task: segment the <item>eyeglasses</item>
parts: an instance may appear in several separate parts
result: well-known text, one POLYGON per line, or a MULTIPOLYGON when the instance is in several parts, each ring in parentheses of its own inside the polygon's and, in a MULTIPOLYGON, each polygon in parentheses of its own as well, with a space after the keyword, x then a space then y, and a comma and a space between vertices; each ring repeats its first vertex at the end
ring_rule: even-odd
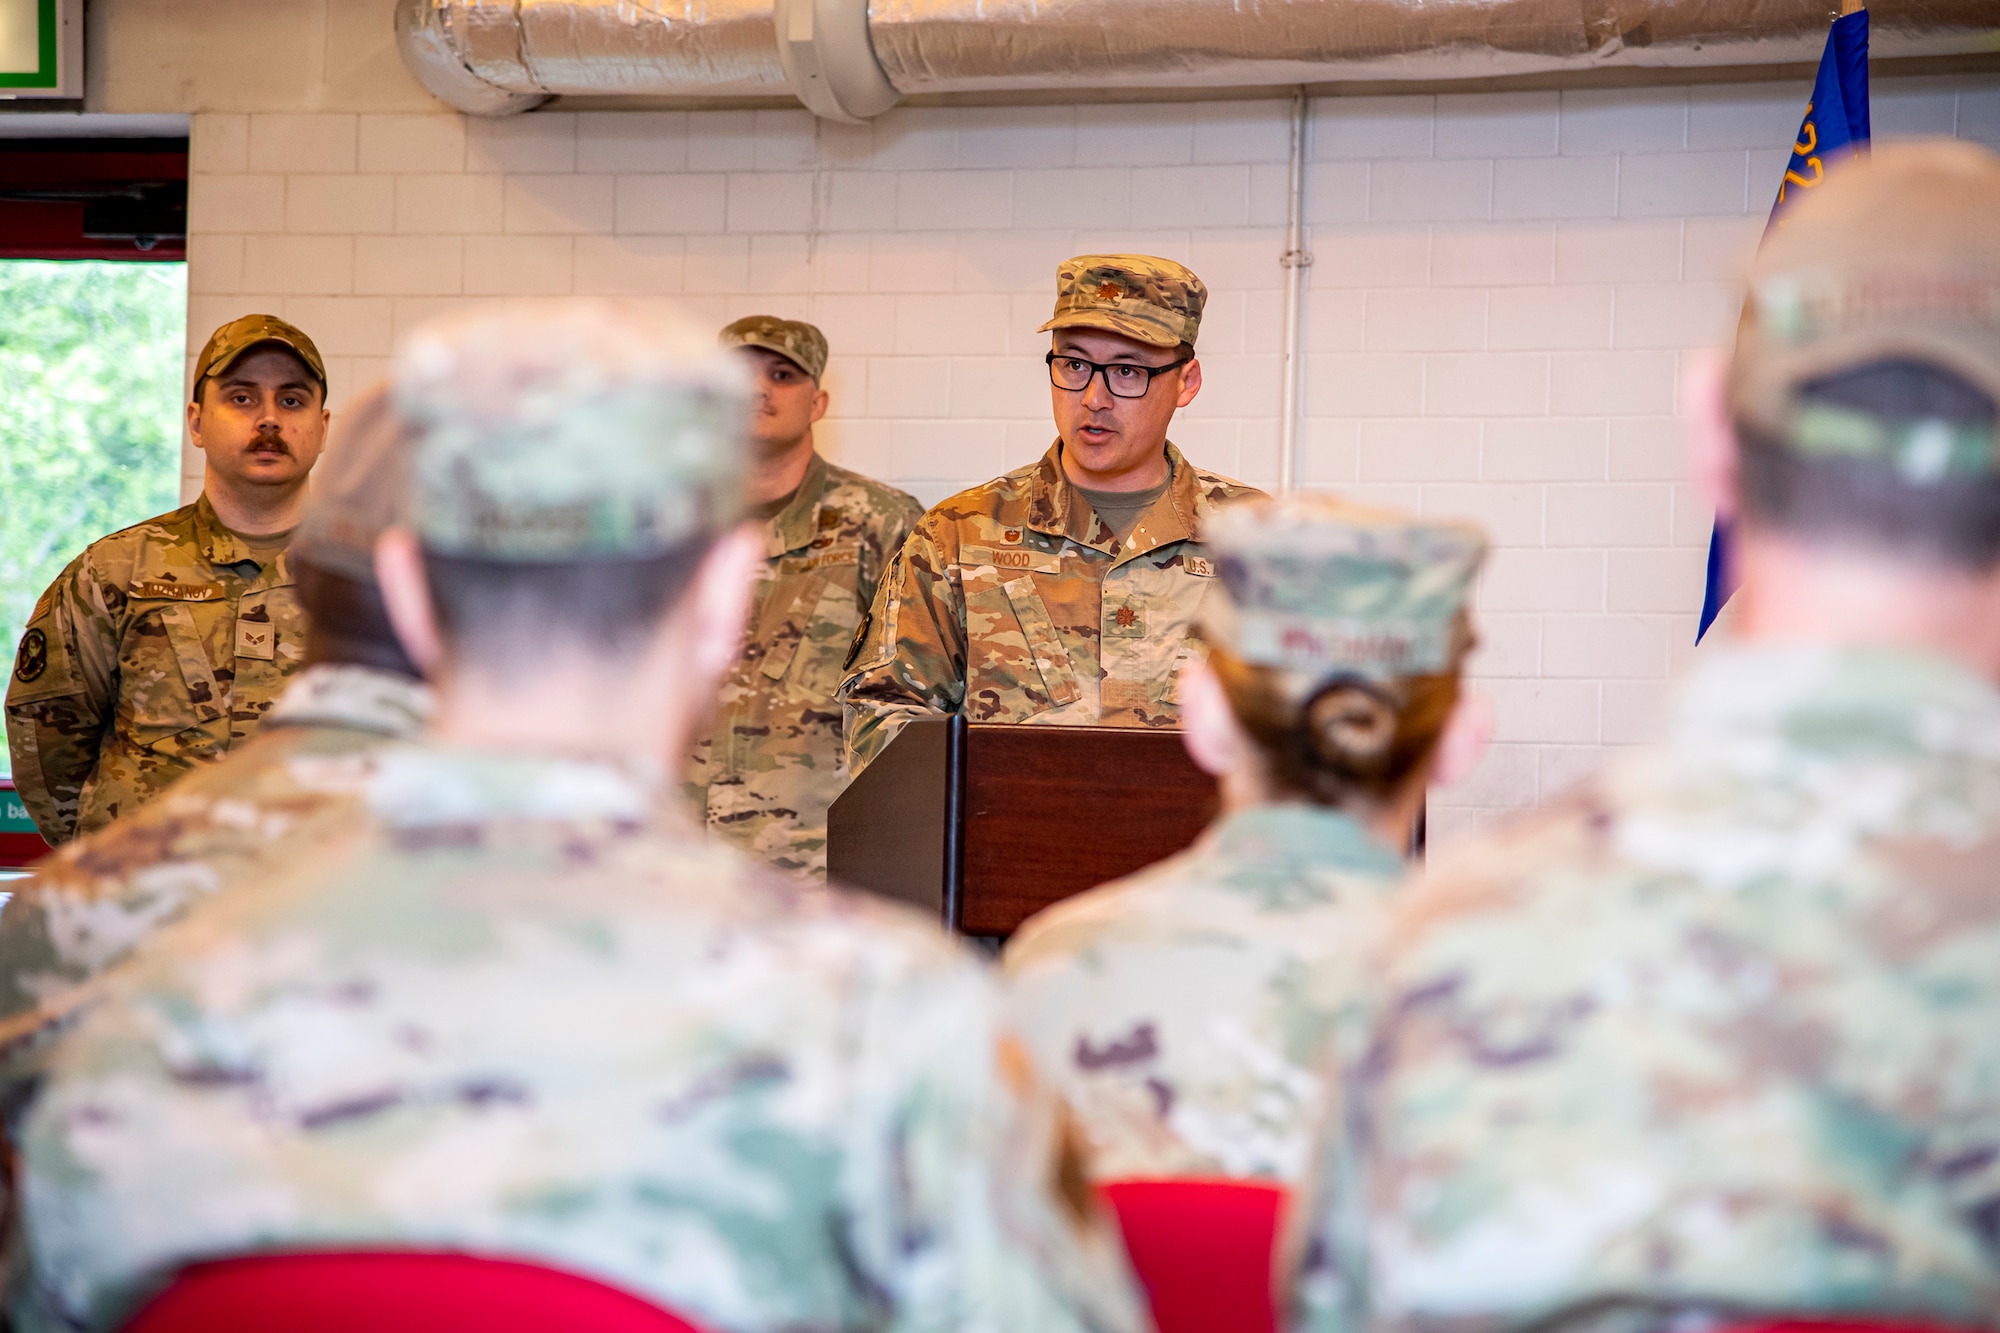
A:
POLYGON ((1051 351, 1045 357, 1053 386, 1079 393, 1087 389, 1092 378, 1101 374, 1108 390, 1113 396, 1130 399, 1143 398, 1149 391, 1153 376, 1193 361, 1193 356, 1180 358, 1160 366, 1129 364, 1101 364, 1051 351))

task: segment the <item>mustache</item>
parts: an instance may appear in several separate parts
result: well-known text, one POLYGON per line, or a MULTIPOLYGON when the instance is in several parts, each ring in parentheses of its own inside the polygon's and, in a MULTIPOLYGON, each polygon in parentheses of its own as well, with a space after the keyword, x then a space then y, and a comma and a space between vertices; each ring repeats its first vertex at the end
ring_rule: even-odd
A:
POLYGON ((247 447, 252 451, 272 451, 288 455, 292 452, 281 435, 261 433, 247 447))

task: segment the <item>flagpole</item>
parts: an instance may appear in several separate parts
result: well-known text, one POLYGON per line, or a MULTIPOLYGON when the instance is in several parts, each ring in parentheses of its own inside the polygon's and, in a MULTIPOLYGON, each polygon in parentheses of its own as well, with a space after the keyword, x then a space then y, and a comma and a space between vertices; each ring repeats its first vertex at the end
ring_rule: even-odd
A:
MULTIPOLYGON (((1839 0, 1839 13, 1834 17, 1814 80, 1813 89, 1765 231, 1777 225, 1790 197, 1818 187, 1830 165, 1837 168, 1840 158, 1866 149, 1871 136, 1868 84, 1868 34, 1870 22, 1865 0, 1839 0)), ((1735 590, 1729 560, 1730 531, 1727 523, 1719 519, 1712 530, 1704 577, 1704 593, 1695 640, 1699 643, 1735 590)))

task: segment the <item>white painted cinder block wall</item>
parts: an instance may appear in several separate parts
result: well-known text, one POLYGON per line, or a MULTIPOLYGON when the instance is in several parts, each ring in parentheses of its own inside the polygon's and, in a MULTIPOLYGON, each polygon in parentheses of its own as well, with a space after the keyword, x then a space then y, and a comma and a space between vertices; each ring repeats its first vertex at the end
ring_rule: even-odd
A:
MULTIPOLYGON (((398 335, 433 312, 495 297, 604 294, 672 297, 712 324, 761 310, 815 321, 832 342, 827 453, 932 500, 1037 457, 1051 440, 1040 336, 1060 258, 1095 250, 1154 252, 1188 262, 1212 288, 1200 342, 1206 385, 1174 436, 1200 463, 1260 485, 1275 485, 1287 120, 1283 101, 1122 106, 894 110, 866 128, 817 123, 802 111, 545 113, 488 122, 445 113, 196 113, 190 187, 190 351, 220 322, 253 309, 279 313, 311 332, 328 357, 334 407, 383 368, 398 335)), ((1683 358, 1728 338, 1740 299, 1735 276, 1767 213, 1806 91, 1791 85, 1326 99, 1313 112, 1302 478, 1309 486, 1485 523, 1498 548, 1480 591, 1478 680, 1497 708, 1497 745, 1473 779, 1433 798, 1433 837, 1445 841, 1496 811, 1542 800, 1650 730, 1669 679, 1690 653, 1710 514, 1683 479, 1674 411, 1683 358)), ((1954 133, 2000 143, 2000 79, 1878 80, 1873 105, 1878 136, 1954 133)))

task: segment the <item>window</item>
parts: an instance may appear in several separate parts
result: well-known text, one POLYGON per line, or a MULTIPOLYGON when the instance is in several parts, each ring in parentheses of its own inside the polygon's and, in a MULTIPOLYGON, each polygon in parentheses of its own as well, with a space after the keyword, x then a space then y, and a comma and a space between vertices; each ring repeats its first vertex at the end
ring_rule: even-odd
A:
MULTIPOLYGON (((187 297, 183 242, 185 143, 145 142, 143 157, 130 144, 24 143, 0 143, 0 257, 0 272, 0 637, 9 665, 37 596, 72 558, 97 537, 178 506, 187 297)), ((10 767, 0 750, 0 775, 10 767)))

